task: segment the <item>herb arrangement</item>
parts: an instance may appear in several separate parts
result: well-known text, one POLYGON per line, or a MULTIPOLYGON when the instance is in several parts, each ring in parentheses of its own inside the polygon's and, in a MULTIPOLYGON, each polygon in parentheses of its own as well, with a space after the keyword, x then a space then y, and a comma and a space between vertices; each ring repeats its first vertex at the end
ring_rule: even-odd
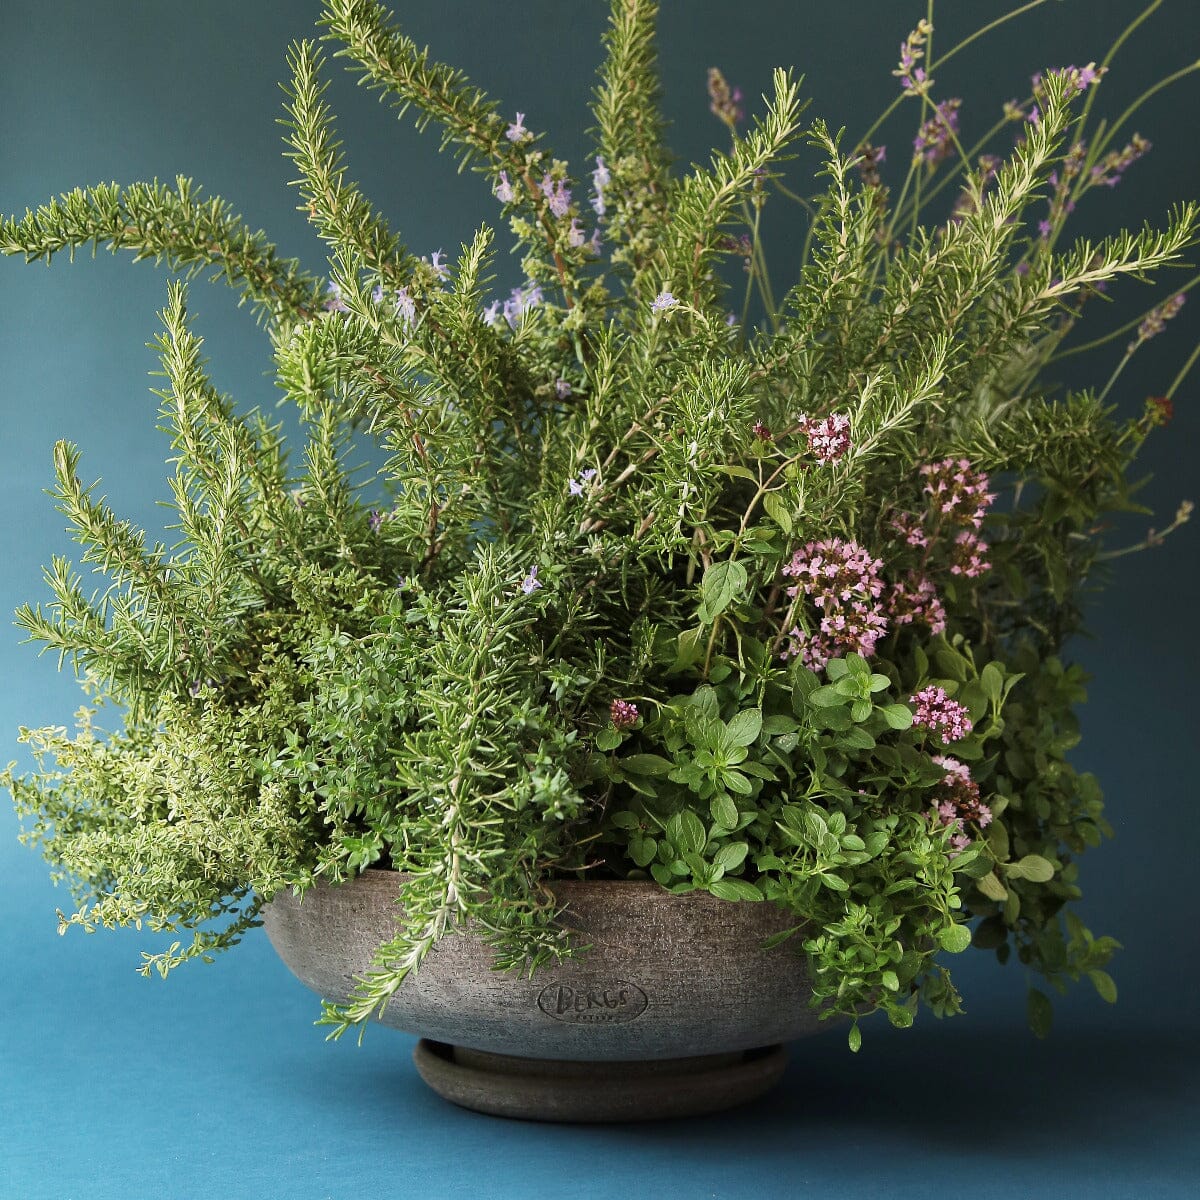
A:
MULTIPOLYGON (((556 877, 642 878, 679 893, 701 888, 730 903, 776 902, 796 915, 781 952, 807 955, 817 1004, 852 1023, 876 1010, 907 1027, 921 1007, 956 1014, 961 1000, 937 953, 975 947, 1018 960, 1059 990, 1085 976, 1110 1001, 1112 939, 1093 936, 1074 913, 1080 854, 1109 834, 1096 781, 1069 763, 1085 678, 1062 654, 1107 557, 1103 515, 1134 508, 1128 471, 1187 371, 1135 419, 1118 420, 1108 395, 1127 362, 1180 308, 1182 292, 1160 297, 1139 322, 1112 378, 1101 390, 1057 394, 1046 368, 1098 293, 1122 278, 1151 279, 1197 241, 1197 206, 1178 206, 1157 226, 1092 243, 1068 240, 1069 215, 1092 189, 1114 185, 1149 143, 1091 118, 1109 62, 1046 71, 975 145, 960 128, 960 102, 937 91, 931 14, 902 43, 896 90, 917 130, 910 160, 885 184, 886 148, 866 139, 852 146, 806 114, 795 77, 779 70, 761 116, 747 127, 740 92, 711 70, 709 100, 731 143, 707 168, 677 173, 662 142, 650 0, 614 0, 593 110, 595 153, 582 172, 552 155, 530 114, 509 115, 403 35, 376 0, 324 0, 324 36, 387 104, 431 123, 489 188, 520 250, 524 284, 500 299, 490 292, 495 230, 481 227, 454 256, 414 256, 349 178, 327 103, 322 43, 297 42, 290 54, 286 137, 306 212, 331 251, 323 277, 308 274, 189 181, 80 189, 0 226, 0 249, 35 260, 106 243, 195 276, 211 267, 257 309, 274 348, 278 385, 302 418, 303 445, 292 447, 270 415, 242 411, 209 382, 183 283, 171 283, 162 316, 160 416, 175 449, 169 481, 176 545, 152 545, 85 484, 76 447, 56 446, 54 497, 106 587, 94 594, 65 558, 47 569, 53 601, 19 611, 19 625, 76 671, 87 696, 74 729, 21 730, 38 770, 4 774, 26 829, 77 899, 62 926, 142 925, 186 935, 142 964, 148 975, 235 945, 273 894, 383 866, 409 873, 396 929, 348 1005, 325 1009, 332 1037, 374 1015, 440 938, 471 922, 488 932, 499 967, 534 969, 573 951, 546 884, 556 877), (776 301, 759 232, 763 205, 795 202, 808 231, 800 279, 776 301), (781 166, 801 146, 823 161, 816 195, 795 196, 781 166), (385 462, 375 476, 357 468, 366 446, 385 462)), ((1050 1027, 1050 999, 1032 988, 1028 1016, 1038 1033, 1050 1027)))

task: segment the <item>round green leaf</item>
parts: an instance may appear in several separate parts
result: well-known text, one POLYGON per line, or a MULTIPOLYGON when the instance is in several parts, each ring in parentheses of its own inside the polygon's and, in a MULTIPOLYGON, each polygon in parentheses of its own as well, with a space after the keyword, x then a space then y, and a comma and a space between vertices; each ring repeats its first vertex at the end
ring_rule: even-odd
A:
POLYGON ((966 950, 971 943, 971 930, 964 924, 957 924, 943 928, 938 935, 938 941, 943 949, 951 953, 960 953, 966 950))

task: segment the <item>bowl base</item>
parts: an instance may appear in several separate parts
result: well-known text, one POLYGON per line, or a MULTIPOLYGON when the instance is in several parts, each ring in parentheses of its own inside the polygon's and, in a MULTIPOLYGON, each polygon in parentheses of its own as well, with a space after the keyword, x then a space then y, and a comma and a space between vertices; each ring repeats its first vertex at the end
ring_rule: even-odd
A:
POLYGON ((526 1120, 582 1123, 641 1121, 700 1115, 724 1110, 758 1098, 778 1082, 786 1064, 786 1050, 777 1045, 730 1053, 683 1058, 640 1061, 574 1061, 514 1057, 421 1039, 414 1050, 414 1062, 423 1080, 442 1097, 459 1106, 491 1115, 526 1120))

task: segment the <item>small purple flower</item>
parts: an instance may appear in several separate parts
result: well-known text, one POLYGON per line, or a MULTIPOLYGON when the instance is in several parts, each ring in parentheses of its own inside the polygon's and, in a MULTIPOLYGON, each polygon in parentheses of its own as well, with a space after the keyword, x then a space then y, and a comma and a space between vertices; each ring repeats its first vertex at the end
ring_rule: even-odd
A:
POLYGON ((1039 237, 1043 240, 1049 239, 1052 231, 1052 223, 1047 219, 1043 219, 1038 222, 1038 229, 1039 237))
POLYGON ((925 19, 921 19, 916 29, 912 31, 901 45, 898 67, 891 73, 900 80, 904 95, 918 96, 928 92, 934 81, 927 77, 926 70, 916 65, 924 56, 928 37, 933 31, 933 26, 925 19))
POLYGON ((1130 142, 1119 151, 1110 151, 1101 162, 1092 168, 1090 177, 1092 185, 1103 185, 1111 188, 1117 186, 1126 170, 1152 148, 1151 142, 1138 133, 1134 133, 1130 142))
POLYGON ((675 296, 669 291, 664 291, 660 292, 651 305, 651 313, 655 314, 670 310, 678 306, 679 302, 675 296))
POLYGON ((572 496, 578 496, 583 494, 586 489, 586 487, 597 474, 596 468, 589 468, 582 471, 578 480, 574 479, 570 480, 568 484, 568 493, 572 496))
POLYGON ((442 250, 437 250, 431 255, 430 264, 440 279, 445 280, 450 275, 450 268, 443 262, 444 255, 442 250))
POLYGON ((529 309, 541 303, 543 296, 541 287, 537 284, 531 284, 527 289, 515 288, 511 291, 509 300, 504 302, 502 311, 505 319, 511 327, 515 327, 529 309))
POLYGON ((511 203, 514 198, 514 192, 506 171, 501 170, 499 179, 494 188, 494 194, 497 199, 503 203, 511 203))
POLYGON ((618 699, 612 702, 610 706, 610 718, 614 727, 618 729, 627 729, 633 726, 639 719, 639 711, 636 705, 629 701, 618 699))
POLYGON ((563 218, 568 212, 571 200, 571 191, 562 179, 555 180, 548 172, 544 177, 541 184, 541 190, 547 201, 551 214, 557 218, 563 218))
POLYGON ((572 248, 577 248, 583 245, 585 241, 585 235, 580 225, 578 217, 573 217, 571 223, 567 237, 568 243, 572 248))
POLYGON ((529 595, 543 586, 538 579, 538 566, 534 563, 530 568, 528 573, 522 580, 520 584, 520 589, 525 595, 529 595))
POLYGON ((565 399, 572 395, 572 387, 568 380, 564 378, 558 378, 555 384, 555 393, 558 399, 565 399))
POLYGON ((416 320, 416 304, 405 285, 397 289, 395 308, 396 315, 400 318, 403 324, 410 325, 416 320))
POLYGON ((589 246, 592 252, 598 257, 601 253, 601 246, 602 240, 599 226, 597 226, 593 232, 593 234, 589 242, 589 246))
POLYGON ((708 94, 710 101, 710 111, 731 129, 744 119, 744 111, 741 104, 744 97, 739 87, 730 87, 722 72, 714 67, 709 69, 707 79, 708 94))
POLYGON ((329 311, 348 312, 349 310, 343 299, 341 288, 336 282, 330 281, 327 287, 327 298, 324 304, 324 308, 329 311))
POLYGON ((959 111, 961 99, 951 98, 934 105, 934 115, 924 122, 914 140, 914 159, 933 165, 939 163, 949 156, 953 149, 953 144, 959 128, 959 111))
POLYGON ((495 300, 483 311, 482 318, 483 322, 490 326, 494 326, 499 318, 500 300, 495 300))
POLYGON ((508 126, 505 136, 511 142, 517 144, 525 141, 531 138, 531 135, 524 125, 525 113, 517 112, 516 117, 516 121, 508 126))
POLYGON ((611 182, 611 175, 601 156, 597 156, 595 161, 597 165, 592 174, 592 180, 594 195, 591 201, 591 205, 597 216, 604 216, 606 212, 606 204, 604 192, 611 182))
POLYGON ((372 301, 377 304, 381 303, 384 297, 384 290, 382 285, 377 284, 372 290, 371 297, 372 301))
POLYGON ((383 525, 386 515, 378 510, 371 510, 368 517, 368 523, 372 532, 378 533, 383 525))

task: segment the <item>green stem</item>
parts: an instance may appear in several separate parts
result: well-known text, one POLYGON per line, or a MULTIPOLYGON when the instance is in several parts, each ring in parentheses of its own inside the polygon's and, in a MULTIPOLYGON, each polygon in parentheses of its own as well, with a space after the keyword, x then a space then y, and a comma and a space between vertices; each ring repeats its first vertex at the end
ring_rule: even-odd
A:
POLYGON ((1200 344, 1199 342, 1173 381, 1165 394, 1168 399, 1173 399, 1176 392, 1200 357, 1200 344))

